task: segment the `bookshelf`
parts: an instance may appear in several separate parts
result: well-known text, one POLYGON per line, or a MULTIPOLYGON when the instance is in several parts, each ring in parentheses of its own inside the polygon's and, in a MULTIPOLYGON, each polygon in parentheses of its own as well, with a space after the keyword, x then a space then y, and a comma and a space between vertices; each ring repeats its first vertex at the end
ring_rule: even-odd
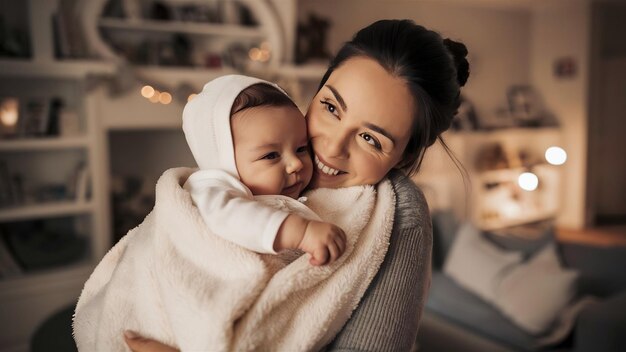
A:
MULTIPOLYGON (((193 164, 180 130, 183 102, 178 99, 167 105, 150 103, 138 93, 142 83, 155 81, 173 88, 187 82, 199 89, 208 81, 224 74, 237 73, 235 69, 222 66, 218 68, 132 65, 131 73, 144 80, 128 91, 113 97, 104 85, 92 86, 94 76, 111 77, 119 73, 121 59, 90 51, 82 58, 59 58, 55 50, 52 27, 53 17, 61 0, 29 0, 25 2, 11 2, 11 6, 22 7, 26 14, 25 27, 30 34, 31 56, 27 58, 0 58, 0 97, 16 97, 21 99, 61 97, 80 118, 80 132, 67 135, 0 138, 0 160, 4 160, 13 173, 31 175, 32 188, 66 181, 78 163, 84 163, 90 177, 91 191, 86 199, 67 197, 19 203, 0 207, 0 229, 7 224, 51 223, 70 218, 86 243, 84 255, 70 263, 33 270, 26 270, 18 275, 0 279, 0 321, 14 321, 0 330, 0 350, 27 351, 30 337, 39 324, 57 310, 74 304, 84 283, 95 266, 111 246, 113 234, 113 217, 110 198, 116 174, 158 175, 167 167, 193 164)), ((291 52, 284 48, 293 46, 295 28, 296 0, 241 0, 257 15, 260 23, 258 28, 227 24, 198 24, 173 21, 166 23, 148 20, 133 21, 114 18, 100 18, 102 7, 108 0, 77 1, 85 7, 80 19, 82 25, 93 23, 93 28, 82 28, 88 41, 90 34, 106 31, 119 35, 140 36, 157 36, 182 33, 207 41, 231 42, 240 40, 246 43, 265 40, 272 44, 273 57, 268 64, 260 66, 266 78, 318 81, 324 73, 323 67, 284 65, 291 60, 291 52)))

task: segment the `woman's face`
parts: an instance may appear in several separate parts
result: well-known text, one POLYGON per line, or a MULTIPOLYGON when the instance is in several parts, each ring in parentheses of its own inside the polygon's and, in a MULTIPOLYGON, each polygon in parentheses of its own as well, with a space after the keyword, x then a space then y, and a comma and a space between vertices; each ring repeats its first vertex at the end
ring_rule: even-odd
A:
POLYGON ((334 71, 314 98, 306 114, 309 134, 314 155, 314 170, 310 188, 337 188, 357 185, 376 184, 400 161, 411 134, 415 109, 412 97, 406 84, 402 79, 391 75, 375 61, 366 57, 354 57, 346 61, 334 71))

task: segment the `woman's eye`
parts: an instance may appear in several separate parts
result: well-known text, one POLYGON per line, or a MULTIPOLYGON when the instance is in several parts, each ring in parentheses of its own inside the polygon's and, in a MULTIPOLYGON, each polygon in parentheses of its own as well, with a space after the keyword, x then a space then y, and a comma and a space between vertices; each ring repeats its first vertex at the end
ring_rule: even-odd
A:
POLYGON ((271 160, 278 158, 280 156, 279 153, 275 152, 271 152, 263 156, 262 159, 271 160))
POLYGON ((381 145, 374 137, 369 134, 365 133, 361 133, 360 136, 369 144, 380 150, 381 149, 381 145))
POLYGON ((321 102, 324 106, 325 109, 332 114, 336 116, 338 116, 336 106, 331 103, 327 101, 323 100, 321 102))
POLYGON ((296 152, 299 153, 303 153, 308 152, 308 146, 302 146, 298 148, 297 148, 296 152))

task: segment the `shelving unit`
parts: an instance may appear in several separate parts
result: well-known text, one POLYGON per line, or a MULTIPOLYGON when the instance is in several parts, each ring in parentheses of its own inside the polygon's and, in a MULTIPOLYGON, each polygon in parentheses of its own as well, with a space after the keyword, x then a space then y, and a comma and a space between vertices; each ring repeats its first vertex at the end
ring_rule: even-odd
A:
MULTIPOLYGON (((104 85, 87 87, 86 79, 93 76, 109 76, 118 74, 120 61, 115 58, 62 60, 55 57, 51 25, 58 1, 30 0, 26 4, 15 2, 16 6, 27 6, 32 48, 31 59, 0 59, 1 96, 51 97, 56 96, 67 97, 68 104, 82 119, 80 135, 15 139, 0 139, 0 157, 15 165, 20 173, 32 172, 38 182, 58 181, 70 171, 68 166, 80 157, 87 163, 92 185, 91 197, 83 202, 70 199, 36 203, 31 202, 0 208, 0 224, 35 221, 53 221, 60 217, 74 219, 89 230, 83 236, 89 241, 84 258, 67 265, 26 272, 19 276, 0 280, 0 321, 9 321, 16 317, 21 318, 0 330, 0 350, 25 351, 29 349, 28 341, 38 325, 57 310, 75 303, 82 287, 95 266, 110 247, 113 235, 110 197, 114 169, 156 174, 164 168, 183 165, 192 166, 193 161, 186 147, 180 127, 184 102, 176 100, 168 105, 150 103, 138 93, 142 84, 154 81, 174 88, 184 83, 200 89, 207 82, 221 75, 237 72, 231 68, 199 68, 160 66, 131 66, 132 73, 147 82, 137 81, 134 88, 112 97, 104 85), (59 89, 50 86, 58 83, 66 88, 59 89)), ((92 34, 101 30, 136 35, 189 34, 192 38, 204 37, 219 40, 248 42, 266 40, 277 45, 271 47, 278 60, 260 66, 265 77, 312 82, 319 80, 325 71, 323 65, 297 66, 285 63, 291 61, 291 53, 282 46, 292 47, 295 34, 295 0, 241 0, 264 19, 258 28, 227 24, 204 24, 142 20, 138 21, 94 17, 93 28, 80 28, 92 34), (282 23, 274 23, 267 18, 279 17, 282 23)), ((89 1, 82 19, 86 24, 107 0, 89 1)), ((103 56, 90 52, 93 57, 103 56)))
POLYGON ((443 149, 437 144, 427 152, 421 170, 414 180, 422 185, 428 198, 430 192, 429 206, 433 209, 453 209, 460 218, 471 219, 480 229, 493 230, 552 218, 557 215, 562 196, 560 167, 550 165, 542 161, 545 151, 548 147, 561 145, 561 131, 557 128, 508 128, 489 131, 452 131, 444 133, 443 137, 450 149, 468 172, 470 177, 465 183, 460 173, 443 149), (515 167, 498 170, 479 170, 475 164, 478 159, 482 149, 497 143, 507 150, 522 151, 537 158, 530 169, 515 167), (535 191, 525 191, 518 187, 518 176, 527 170, 535 173, 539 179, 539 188, 535 191), (513 201, 509 210, 503 208, 513 193, 524 206, 524 212, 518 212, 513 201), (495 194, 490 192, 500 185, 506 185, 512 194, 505 193, 495 194), (505 197, 491 205, 487 199, 492 196, 500 196, 505 197))
MULTIPOLYGON (((52 15, 55 11, 56 1, 31 0, 26 4, 16 1, 13 6, 22 6, 28 11, 30 20, 28 31, 31 37, 32 55, 31 59, 0 59, 0 96, 18 98, 21 102, 36 98, 44 99, 48 103, 54 98, 63 98, 65 108, 72 110, 79 118, 79 133, 71 136, 64 135, 43 137, 0 137, 0 159, 6 163, 12 175, 20 174, 28 188, 24 191, 30 193, 40 188, 70 180, 71 176, 80 163, 84 162, 90 179, 91 189, 89 198, 72 198, 69 194, 56 200, 45 200, 32 196, 23 201, 0 207, 0 225, 4 243, 9 235, 6 229, 24 226, 31 230, 36 222, 46 227, 50 224, 62 224, 70 228, 84 246, 70 262, 40 268, 22 269, 22 274, 0 279, 0 321, 4 322, 0 335, 0 350, 21 351, 29 350, 28 342, 36 328, 49 316, 60 309, 75 303, 88 276, 110 246, 105 205, 106 191, 101 188, 105 165, 100 164, 104 158, 96 113, 98 103, 87 89, 86 78, 95 75, 112 75, 118 70, 114 63, 89 59, 73 60, 59 60, 54 57, 52 41, 52 15)), ((15 239, 22 235, 29 236, 35 233, 17 231, 10 235, 15 239)), ((47 229, 36 234, 49 239, 47 229)))
POLYGON ((257 39, 264 38, 266 35, 263 30, 256 28, 236 25, 222 24, 209 24, 188 22, 168 21, 161 21, 141 19, 130 19, 132 20, 113 18, 101 18, 98 24, 101 28, 129 31, 154 32, 165 33, 181 33, 186 34, 233 37, 240 39, 257 39))

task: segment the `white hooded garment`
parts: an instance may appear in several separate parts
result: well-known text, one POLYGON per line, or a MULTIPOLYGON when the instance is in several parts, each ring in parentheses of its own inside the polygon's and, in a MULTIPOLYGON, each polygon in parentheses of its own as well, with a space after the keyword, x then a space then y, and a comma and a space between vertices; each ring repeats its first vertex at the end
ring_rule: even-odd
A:
POLYGON ((284 211, 277 210, 254 200, 252 192, 240 180, 236 167, 232 134, 230 122, 230 114, 233 103, 238 95, 247 88, 255 84, 262 83, 272 86, 284 93, 277 85, 257 78, 239 75, 226 75, 218 78, 206 84, 201 92, 186 105, 183 114, 183 128, 187 142, 200 169, 189 177, 184 187, 191 195, 193 201, 210 230, 223 238, 255 252, 276 254, 273 247, 275 238, 282 223, 289 214, 284 211))

